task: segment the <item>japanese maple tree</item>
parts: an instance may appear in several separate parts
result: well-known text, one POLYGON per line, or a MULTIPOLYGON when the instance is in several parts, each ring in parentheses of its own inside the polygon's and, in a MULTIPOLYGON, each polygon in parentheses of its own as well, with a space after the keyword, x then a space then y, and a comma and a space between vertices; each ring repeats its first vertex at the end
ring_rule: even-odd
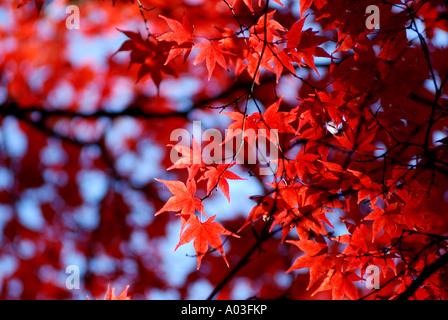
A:
POLYGON ((67 264, 79 265, 82 296, 116 299, 151 299, 164 293, 178 299, 190 298, 194 287, 201 287, 202 298, 322 299, 448 299, 448 13, 446 1, 402 0, 312 0, 144 0, 62 1, 15 0, 0 2, 0 251, 1 299, 79 299, 79 291, 68 288, 63 280, 67 264), (165 265, 181 248, 189 253, 180 258, 194 267, 184 269, 182 279, 173 281, 174 271, 165 265), (177 243, 166 245, 174 230, 177 243), (79 25, 69 24, 76 13, 79 25), (111 286, 123 291, 117 297, 111 286), (79 12, 65 9, 74 4, 79 12))

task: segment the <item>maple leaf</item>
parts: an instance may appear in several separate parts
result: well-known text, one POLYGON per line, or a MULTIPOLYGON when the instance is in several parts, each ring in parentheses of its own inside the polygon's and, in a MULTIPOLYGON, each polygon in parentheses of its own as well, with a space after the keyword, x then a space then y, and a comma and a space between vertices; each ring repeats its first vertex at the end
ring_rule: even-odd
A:
POLYGON ((261 217, 264 216, 268 216, 272 212, 274 205, 274 201, 275 201, 272 197, 268 196, 253 196, 249 198, 256 201, 257 201, 257 205, 251 209, 250 213, 249 213, 248 217, 242 226, 239 228, 238 233, 243 229, 249 224, 257 220, 261 217))
MULTIPOLYGON (((316 242, 312 240, 288 240, 285 242, 290 243, 296 245, 296 246, 311 257, 312 257, 323 254, 325 249, 328 247, 326 243, 322 243, 316 242)), ((289 269, 291 270, 295 269, 294 266, 289 269)))
POLYGON ((325 274, 327 270, 331 268, 334 264, 332 260, 326 254, 328 247, 326 243, 319 243, 312 240, 286 240, 287 243, 290 243, 295 245, 304 252, 307 254, 300 256, 286 272, 287 273, 297 269, 306 268, 310 268, 310 280, 308 285, 307 290, 311 288, 316 281, 317 281, 325 274))
MULTIPOLYGON (((131 300, 131 298, 128 294, 128 290, 130 286, 131 285, 127 285, 123 291, 117 296, 115 294, 115 288, 112 288, 111 290, 111 286, 112 285, 108 284, 107 290, 105 294, 104 300, 131 300)), ((90 299, 87 295, 87 300, 91 300, 90 299)))
POLYGON ((237 180, 247 180, 240 177, 234 173, 227 170, 235 164, 222 164, 215 167, 213 166, 208 166, 206 171, 203 176, 200 180, 207 179, 207 194, 209 194, 214 187, 218 186, 230 203, 229 187, 228 183, 226 179, 237 180))
POLYGON ((313 0, 300 0, 300 18, 302 19, 305 12, 309 9, 313 2, 313 0))
POLYGON ((239 112, 224 112, 222 113, 234 120, 229 126, 226 132, 226 137, 223 143, 225 143, 231 139, 237 137, 241 134, 242 135, 241 139, 245 139, 249 144, 252 148, 255 147, 255 135, 257 134, 259 115, 252 115, 248 116, 243 113, 239 112))
POLYGON ((283 97, 281 98, 269 106, 263 114, 257 113, 247 116, 240 112, 232 112, 222 113, 235 120, 228 128, 228 133, 224 142, 240 134, 244 128, 243 136, 246 141, 254 148, 255 134, 259 133, 265 136, 274 144, 278 146, 279 142, 278 133, 295 133, 296 131, 289 123, 293 122, 296 118, 294 114, 287 112, 279 112, 278 110, 282 101, 283 97))
POLYGON ((167 41, 147 41, 142 38, 141 34, 130 31, 124 31, 116 29, 126 35, 129 39, 124 42, 121 46, 114 54, 114 55, 122 51, 131 51, 130 58, 129 68, 134 64, 141 64, 138 73, 136 82, 138 82, 147 75, 149 74, 157 88, 158 89, 162 80, 162 72, 171 75, 176 76, 174 69, 169 65, 165 64, 168 57, 169 50, 171 47, 167 41))
POLYGON ((251 29, 251 40, 253 43, 254 48, 258 45, 257 51, 261 52, 265 41, 271 44, 274 40, 282 38, 280 32, 287 31, 277 20, 273 19, 275 14, 278 11, 274 10, 266 14, 266 18, 264 15, 260 17, 255 25, 251 29))
POLYGON ((160 179, 155 178, 155 180, 164 184, 168 187, 169 191, 173 194, 159 211, 154 214, 158 215, 163 212, 170 211, 181 211, 181 215, 188 217, 194 214, 195 210, 197 210, 204 214, 202 203, 199 198, 195 197, 194 195, 196 191, 196 183, 191 179, 185 184, 179 181, 168 181, 160 179))
POLYGON ((176 151, 182 155, 178 160, 176 160, 174 164, 167 169, 167 171, 174 169, 183 169, 187 168, 189 175, 189 179, 193 179, 196 175, 200 168, 206 167, 205 166, 202 156, 202 153, 198 144, 193 137, 192 145, 193 144, 192 148, 182 145, 178 144, 174 145, 170 144, 168 146, 173 148, 176 151))
POLYGON ((327 57, 331 57, 321 48, 317 46, 328 41, 329 39, 325 37, 315 35, 319 32, 314 31, 310 28, 304 31, 302 30, 307 17, 306 17, 294 23, 290 30, 284 35, 287 40, 287 46, 286 50, 294 59, 294 61, 300 64, 302 60, 319 75, 316 67, 314 63, 314 56, 327 57))
POLYGON ((346 130, 343 130, 342 135, 336 135, 335 137, 342 146, 350 150, 354 150, 359 153, 363 153, 363 152, 376 150, 380 149, 371 144, 371 142, 374 138, 378 127, 373 123, 368 126, 364 121, 360 123, 360 119, 350 119, 346 130))
POLYGON ((231 8, 235 8, 237 4, 243 2, 252 13, 254 12, 252 2, 252 0, 230 0, 229 3, 229 4, 231 8))
POLYGON ((219 42, 222 49, 226 52, 231 52, 233 55, 227 54, 225 55, 226 61, 231 68, 234 72, 237 77, 245 70, 246 66, 245 61, 248 49, 248 45, 247 38, 242 36, 238 36, 235 31, 229 28, 223 28, 215 26, 215 28, 220 34, 220 38, 219 42))
POLYGON ((176 42, 179 46, 187 42, 193 42, 192 34, 193 30, 188 20, 185 15, 182 25, 179 21, 172 19, 168 18, 162 15, 158 15, 166 21, 169 26, 174 32, 169 32, 162 35, 158 37, 158 39, 170 42, 176 42))
POLYGON ((179 242, 175 249, 175 251, 179 247, 194 240, 194 248, 197 254, 197 269, 199 269, 201 264, 202 259, 208 250, 208 244, 220 253, 228 266, 229 266, 223 247, 222 241, 219 235, 227 235, 239 238, 239 236, 225 229, 220 223, 214 222, 216 215, 210 217, 207 221, 203 223, 194 215, 188 221, 189 226, 182 234, 179 242))
POLYGON ((280 212, 280 214, 275 217, 274 223, 279 224, 283 223, 283 233, 288 231, 284 227, 296 225, 296 230, 299 237, 302 240, 308 239, 310 231, 320 234, 326 232, 323 223, 324 222, 331 226, 325 216, 325 209, 320 206, 316 206, 315 203, 321 203, 323 197, 324 199, 327 195, 317 188, 313 188, 311 189, 300 183, 289 185, 285 185, 283 182, 268 184, 278 190, 278 197, 276 201, 282 210, 286 208, 287 212, 280 212))
MULTIPOLYGON (((269 48, 271 53, 272 53, 272 57, 268 60, 274 65, 274 69, 273 71, 276 75, 276 82, 277 84, 279 80, 282 75, 284 68, 285 68, 294 75, 296 75, 296 71, 291 62, 291 57, 286 53, 285 49, 279 51, 275 46, 274 48, 270 45, 267 47, 269 48)), ((266 55, 266 60, 268 56, 269 55, 266 55)))
POLYGON ((112 291, 109 283, 107 291, 105 295, 105 300, 131 300, 130 296, 128 296, 128 292, 129 286, 128 284, 123 291, 117 296, 115 296, 115 288, 112 288, 112 291))
POLYGON ((178 56, 184 53, 184 60, 186 60, 190 54, 193 43, 193 28, 190 23, 186 15, 184 15, 182 23, 176 20, 160 15, 158 15, 166 21, 169 27, 174 31, 163 34, 156 39, 160 41, 174 42, 178 45, 172 47, 169 52, 165 65, 169 63, 173 59, 178 56))
POLYGON ((206 63, 206 66, 208 70, 208 80, 210 80, 212 74, 216 64, 217 63, 223 68, 227 70, 226 62, 225 60, 224 53, 231 54, 227 52, 224 52, 217 41, 212 42, 204 42, 196 44, 192 49, 201 49, 196 58, 193 64, 196 65, 205 59, 206 63))
POLYGON ((314 296, 318 292, 331 290, 333 300, 342 300, 346 295, 349 299, 354 300, 358 299, 358 292, 353 282, 356 281, 363 280, 358 275, 352 272, 346 272, 343 274, 339 271, 335 271, 335 269, 331 269, 328 273, 322 284, 319 287, 312 295, 314 296))
MULTIPOLYGON (((233 0, 229 2, 231 6, 231 7, 235 7, 236 3, 242 1, 253 14, 254 12, 253 6, 252 4, 252 0, 233 0)), ((275 2, 283 7, 285 6, 278 0, 272 0, 275 2)), ((258 0, 258 6, 261 7, 262 5, 262 0, 258 0)))
POLYGON ((367 245, 366 241, 367 231, 365 224, 361 224, 359 227, 343 219, 340 220, 345 224, 347 229, 351 234, 346 234, 336 237, 335 240, 349 245, 343 250, 342 254, 348 254, 349 250, 352 250, 353 248, 360 249, 364 252, 367 252, 367 245))
POLYGON ((377 206, 371 206, 374 210, 367 215, 363 220, 373 220, 372 229, 372 242, 379 233, 383 230, 390 235, 394 234, 400 224, 405 224, 404 214, 400 211, 402 206, 398 203, 392 203, 387 206, 384 210, 377 206))
MULTIPOLYGON (((319 298, 324 291, 334 299, 356 299, 365 288, 355 286, 373 264, 382 271, 381 291, 369 291, 368 298, 393 299, 421 284, 411 295, 413 299, 443 299, 448 297, 448 266, 442 268, 420 283, 429 268, 440 259, 446 245, 446 199, 448 144, 446 126, 447 52, 436 36, 438 31, 448 31, 443 1, 400 1, 407 6, 394 6, 381 1, 273 0, 250 0, 204 1, 143 1, 123 0, 101 1, 64 1, 87 7, 81 10, 91 16, 76 33, 83 38, 107 40, 107 32, 114 24, 136 25, 147 33, 121 31, 126 38, 120 48, 128 58, 95 55, 94 64, 86 46, 80 68, 73 63, 66 41, 72 34, 58 18, 55 32, 42 32, 36 13, 52 12, 55 1, 35 0, 2 1, 1 10, 7 13, 6 28, 0 27, 1 49, 0 74, 5 74, 8 85, 3 87, 0 112, 7 117, 1 124, 7 136, 23 136, 27 148, 18 148, 5 139, 1 163, 0 211, 10 218, 3 229, 1 251, 26 240, 40 248, 23 259, 20 250, 8 250, 18 263, 13 273, 3 278, 3 287, 8 288, 18 279, 24 286, 20 292, 1 291, 1 298, 28 299, 70 299, 74 292, 60 287, 55 280, 34 272, 39 265, 58 269, 66 239, 82 257, 90 258, 93 248, 100 248, 118 264, 113 278, 126 276, 128 261, 140 279, 134 290, 142 297, 151 288, 169 287, 169 271, 161 273, 155 268, 166 256, 160 240, 168 234, 172 216, 159 213, 172 210, 181 223, 179 245, 188 242, 198 254, 198 268, 207 252, 220 252, 224 258, 211 259, 203 272, 185 274, 182 284, 173 288, 183 298, 197 281, 209 281, 224 300, 232 291, 218 285, 221 279, 244 277, 257 286, 257 297, 270 299, 287 294, 290 299, 319 298), (242 223, 238 218, 228 222, 248 238, 232 245, 232 258, 224 256, 223 243, 233 234, 203 212, 206 197, 198 198, 198 192, 212 194, 216 188, 230 201, 229 179, 242 179, 229 171, 234 167, 207 161, 213 154, 222 161, 222 151, 238 150, 253 152, 263 143, 262 138, 282 150, 274 177, 262 177, 257 165, 242 166, 262 185, 263 191, 242 223), (135 161, 170 142, 169 132, 182 127, 197 116, 226 132, 226 143, 219 150, 201 149, 194 140, 192 146, 170 145, 170 154, 147 161, 135 161), (101 202, 97 227, 90 229, 82 217, 74 217, 79 233, 91 236, 72 238, 62 223, 73 220, 73 208, 90 207, 99 194, 81 196, 79 182, 84 171, 99 170, 102 175, 120 180, 101 202), (34 189, 48 184, 48 201, 30 201, 42 214, 45 225, 32 231, 15 212, 14 199, 33 198, 34 189), (154 161, 180 180, 148 184, 139 165, 150 169, 154 161), (151 237, 150 259, 144 255, 125 244, 136 234, 151 237), (381 10, 381 31, 366 28, 366 7, 374 2, 381 10), (147 204, 161 206, 156 219, 140 219, 131 208, 147 204), (140 83, 148 78, 158 89, 166 78, 180 77, 161 90, 131 85, 133 76, 140 83), (241 266, 251 257, 253 262, 235 275, 232 269, 223 275, 222 260, 241 266), (296 278, 283 288, 269 276, 286 271, 296 278), (103 136, 109 124, 122 128, 116 134, 103 136), (198 39, 210 39, 196 47, 196 59, 188 60, 198 39), (285 268, 295 246, 303 251, 285 268), (299 290, 308 275, 307 289, 315 291, 311 296, 299 290), (253 235, 246 227, 261 218, 267 223, 254 225, 253 235), (330 224, 339 218, 348 233, 330 224), (164 187, 168 202, 159 205, 164 187), (177 15, 194 6, 193 15, 177 15), (329 62, 316 67, 315 61, 320 57, 329 62), (294 95, 299 97, 300 106, 294 107, 294 95), (90 146, 97 143, 101 156, 90 146), (319 34, 307 26, 318 25, 319 34), (332 44, 325 46, 326 36, 330 37, 332 44), (55 226, 48 235, 46 225, 55 226), (286 5, 280 12, 271 8, 286 5), (413 37, 406 31, 413 26, 413 37)), ((86 289, 96 293, 105 275, 91 273, 86 289)), ((110 285, 100 299, 129 299, 127 288, 117 296, 110 285)))
POLYGON ((281 98, 272 104, 267 108, 263 114, 263 118, 258 125, 259 130, 262 134, 266 133, 266 137, 275 145, 279 145, 279 139, 278 134, 272 130, 276 130, 279 133, 294 133, 297 131, 289 124, 296 119, 296 116, 288 112, 279 112, 278 110, 283 99, 283 95, 281 98))
POLYGON ((282 244, 285 241, 286 237, 294 226, 298 220, 299 217, 295 214, 285 209, 280 212, 280 213, 275 215, 269 231, 271 232, 276 225, 282 225, 282 235, 281 240, 282 244))

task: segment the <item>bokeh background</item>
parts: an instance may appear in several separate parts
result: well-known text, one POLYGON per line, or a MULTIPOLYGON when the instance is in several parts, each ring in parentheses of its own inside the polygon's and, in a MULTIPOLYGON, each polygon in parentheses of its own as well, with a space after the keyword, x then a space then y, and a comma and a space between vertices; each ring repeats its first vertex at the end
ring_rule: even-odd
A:
MULTIPOLYGON (((137 2, 117 1, 113 7, 111 1, 46 1, 38 17, 33 1, 17 9, 17 1, 0 1, 0 204, 0 297, 4 299, 83 299, 87 296, 101 298, 110 282, 119 292, 129 283, 132 296, 137 299, 205 299, 224 274, 226 268, 220 256, 213 253, 205 258, 201 270, 196 272, 196 260, 191 242, 173 252, 179 240, 180 220, 169 213, 153 217, 170 195, 154 178, 173 180, 185 178, 185 173, 165 170, 170 164, 169 155, 170 131, 179 128, 191 129, 192 120, 200 120, 204 129, 213 128, 224 129, 230 122, 229 118, 216 112, 192 107, 210 99, 217 105, 231 101, 233 96, 220 96, 232 83, 231 77, 220 83, 213 79, 207 82, 207 71, 204 64, 196 66, 178 64, 179 77, 165 76, 158 89, 150 78, 136 82, 138 70, 129 66, 129 52, 116 52, 127 38, 120 30, 139 32, 144 36, 147 32, 137 2), (65 269, 69 264, 78 266, 81 273, 80 290, 67 290, 65 269), (77 4, 80 9, 80 29, 68 30, 65 26, 67 4, 77 4), (165 112, 187 112, 179 116, 167 118, 156 116, 165 112)), ((264 193, 263 182, 250 175, 247 168, 235 166, 234 172, 248 181, 229 181, 231 203, 219 191, 205 202, 205 211, 211 215, 218 214, 218 219, 234 232, 240 227, 255 203, 248 197, 264 193)), ((141 2, 146 6, 158 8, 146 14, 150 32, 156 34, 169 30, 159 14, 181 17, 186 11, 197 33, 206 32, 207 25, 201 24, 201 12, 207 12, 207 6, 218 5, 217 1, 181 0, 141 2)), ((257 283, 243 273, 232 282, 225 294, 232 299, 244 299, 256 295, 260 287, 270 283, 272 295, 301 278, 297 271, 292 274, 277 272, 260 277, 257 283)), ((280 81, 277 94, 293 105, 297 96, 306 96, 308 89, 292 77, 284 76, 280 81)), ((267 256, 261 263, 281 264, 289 268, 294 248, 277 247, 278 241, 265 247, 281 257, 267 256)), ((299 1, 283 1, 285 8, 271 4, 285 20, 292 21, 300 16, 299 1)), ((327 68, 319 68, 328 60, 316 58, 320 78, 308 69, 301 70, 301 76, 315 82, 325 79, 327 68)), ((224 242, 230 263, 236 263, 241 255, 235 248, 246 244, 234 240, 224 242)), ((346 233, 345 226, 334 216, 329 216, 336 235, 346 233)), ((436 46, 447 46, 447 34, 439 30, 432 43, 436 46)), ((221 15, 216 17, 217 24, 233 18, 224 6, 221 15)), ((436 141, 446 136, 441 130, 432 139, 436 141)), ((334 50, 334 43, 328 42, 326 49, 329 53, 334 50)), ((307 22, 307 26, 319 31, 319 25, 307 22)), ((297 281, 297 291, 307 286, 297 281)), ((244 272, 257 272, 256 266, 244 272)), ((251 15, 242 7, 242 15, 251 15)), ((245 235, 249 237, 252 231, 248 228, 245 235)), ((417 37, 410 30, 409 38, 417 37)), ((259 101, 263 105, 268 105, 268 101, 259 101)), ((325 298, 325 292, 316 296, 325 298)))

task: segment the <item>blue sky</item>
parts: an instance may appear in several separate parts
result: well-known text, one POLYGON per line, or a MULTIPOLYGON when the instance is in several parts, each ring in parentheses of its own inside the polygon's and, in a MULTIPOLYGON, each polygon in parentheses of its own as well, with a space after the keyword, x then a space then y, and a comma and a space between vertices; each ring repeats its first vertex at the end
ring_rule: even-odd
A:
MULTIPOLYGON (((173 251, 179 241, 180 223, 174 222, 167 227, 167 235, 165 239, 149 239, 145 233, 137 230, 132 236, 131 246, 138 252, 145 252, 151 245, 151 241, 156 241, 167 254, 163 256, 163 269, 167 271, 169 283, 174 286, 181 286, 187 274, 196 269, 196 258, 186 256, 195 253, 191 243, 173 251)), ((107 58, 116 51, 127 38, 120 32, 110 33, 107 38, 103 35, 87 37, 77 30, 67 32, 69 43, 66 55, 74 66, 80 67, 86 64, 99 71, 104 69, 107 58)), ((260 185, 246 173, 236 166, 231 170, 249 181, 237 181, 229 180, 231 204, 220 191, 205 202, 205 211, 210 215, 218 214, 218 219, 223 220, 234 218, 235 213, 247 214, 255 203, 247 197, 262 193, 260 185)), ((157 164, 166 150, 147 140, 139 142, 138 153, 124 153, 117 160, 117 169, 129 175, 134 185, 142 185, 155 178, 168 179, 171 175, 157 164)), ((81 192, 86 204, 75 213, 75 220, 87 228, 94 228, 98 222, 98 204, 107 192, 109 184, 104 172, 86 169, 79 173, 77 179, 81 192)), ((17 205, 20 222, 30 230, 39 230, 44 223, 39 204, 44 200, 51 200, 51 186, 47 186, 30 191, 21 198, 17 205)), ((23 156, 30 142, 20 130, 15 119, 6 118, 0 131, 0 145, 12 158, 19 158, 23 156)), ((195 79, 186 77, 178 80, 174 79, 164 80, 162 94, 175 99, 187 107, 191 103, 190 98, 200 85, 195 79)), ((121 111, 133 98, 132 79, 118 78, 113 89, 113 94, 107 102, 110 111, 121 111)), ((149 224, 154 218, 155 208, 145 202, 138 193, 127 191, 126 195, 132 205, 133 210, 129 217, 134 223, 149 224)), ((126 136, 138 134, 135 130, 136 126, 132 119, 123 119, 116 121, 107 139, 114 142, 126 136)), ((74 89, 69 82, 63 82, 48 98, 50 103, 62 107, 74 96, 74 89)), ((57 141, 50 141, 49 146, 42 151, 40 160, 47 163, 63 161, 66 156, 57 141)), ((85 270, 87 266, 85 258, 74 250, 73 243, 66 243, 63 250, 64 261, 66 265, 74 264, 85 270)), ((283 77, 278 92, 291 102, 295 102, 298 82, 291 77, 283 77)), ((212 289, 208 281, 204 280, 195 284, 190 291, 189 299, 205 299, 212 289)), ((94 258, 90 267, 100 273, 107 272, 110 265, 110 257, 100 256, 94 258)), ((147 299, 178 299, 177 291, 153 290, 148 295, 147 299)), ((65 7, 49 5, 45 8, 49 19, 65 19, 65 7)), ((15 269, 15 262, 13 258, 4 255, 0 260, 0 273, 9 274, 15 269)), ((98 89, 93 83, 81 104, 86 112, 95 99, 98 89)), ((234 298, 243 299, 252 295, 250 287, 243 281, 238 283, 234 298)), ((13 183, 13 177, 8 170, 0 167, 0 188, 7 188, 13 183)), ((12 28, 15 24, 4 9, 0 8, 0 28, 12 28)), ((24 240, 19 246, 21 252, 24 256, 31 255, 35 249, 33 243, 24 240)), ((437 30, 435 41, 436 46, 446 46, 448 42, 448 33, 437 30)), ((45 77, 45 68, 40 68, 30 80, 31 85, 38 86, 45 77)), ((344 225, 337 220, 337 215, 328 215, 330 221, 336 228, 336 235, 346 232, 344 225)), ((204 120, 204 129, 216 126, 226 116, 221 116, 204 120)), ((13 212, 1 205, 0 226, 3 226, 13 212)), ((144 32, 140 20, 130 22, 125 26, 117 27, 133 31, 138 27, 144 32)), ((42 20, 38 29, 44 34, 51 35, 51 25, 42 20)), ((434 142, 446 136, 447 132, 437 131, 432 138, 434 142)), ((59 270, 59 280, 62 286, 65 282, 65 270, 59 270)), ((58 181, 61 177, 54 177, 51 172, 46 172, 48 181, 58 181)), ((7 97, 4 88, 0 87, 0 103, 7 97)), ((149 93, 155 93, 155 87, 149 81, 147 85, 149 93)), ((121 290, 127 284, 123 281, 116 284, 117 290, 121 290)), ((101 19, 101 11, 94 15, 86 19, 101 19)), ((11 289, 20 291, 20 283, 13 283, 11 289)), ((83 300, 87 293, 80 290, 78 297, 83 300)), ((136 267, 129 260, 126 265, 131 270, 136 267)), ((117 54, 117 59, 123 59, 128 53, 117 54)), ((292 8, 298 12, 298 0, 292 8)), ((417 36, 409 31, 409 39, 417 36)), ((285 281, 279 274, 278 282, 285 281)), ((311 23, 307 27, 314 27, 311 23)), ((419 25, 420 31, 424 27, 419 25)))

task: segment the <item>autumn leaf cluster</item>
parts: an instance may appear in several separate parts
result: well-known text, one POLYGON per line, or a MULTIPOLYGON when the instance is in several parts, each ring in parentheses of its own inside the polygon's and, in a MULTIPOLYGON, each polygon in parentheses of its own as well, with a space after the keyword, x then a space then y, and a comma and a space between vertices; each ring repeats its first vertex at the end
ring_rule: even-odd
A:
MULTIPOLYGON (((178 298, 187 298, 192 286, 204 279, 213 289, 208 298, 233 298, 242 282, 256 298, 323 299, 447 299, 448 211, 447 198, 448 176, 448 90, 446 1, 300 0, 118 1, 80 2, 86 26, 77 31, 87 37, 114 35, 122 39, 100 66, 77 66, 61 53, 69 47, 70 32, 62 21, 48 15, 53 4, 35 0, 0 7, 13 13, 14 26, 0 28, 0 37, 6 45, 0 51, 0 77, 6 87, 1 112, 2 128, 17 126, 30 142, 24 155, 17 157, 5 142, 0 164, 15 181, 1 191, 0 199, 12 214, 3 227, 1 251, 17 258, 17 268, 3 281, 2 297, 9 297, 5 285, 16 279, 25 279, 35 265, 49 265, 54 269, 61 268, 63 247, 74 247, 88 261, 104 255, 115 262, 106 276, 89 269, 83 277, 87 290, 98 297, 107 284, 124 276, 138 298, 153 290, 175 292, 178 298), (206 153, 215 141, 199 141, 192 134, 189 145, 175 144, 170 134, 178 128, 189 129, 194 120, 222 132, 222 158, 210 163, 206 153), (168 281, 170 271, 161 267, 167 256, 189 243, 196 268, 187 273, 181 284, 168 281), (45 220, 39 230, 30 230, 17 217, 20 199, 33 196, 45 220), (79 181, 84 171, 102 172, 108 188, 94 200, 82 194, 79 181), (261 151, 260 141, 266 141, 279 155, 269 161, 249 162, 249 154, 261 151), (87 227, 76 215, 81 209, 98 212, 99 222, 87 227), (16 245, 26 240, 37 247, 33 256, 26 258, 15 253, 16 245), (160 244, 175 224, 179 231, 177 245, 168 250, 160 244), (378 266, 380 286, 375 289, 366 288, 369 266, 378 266), (378 8, 379 28, 368 29, 366 7, 378 8), (121 89, 132 97, 117 107, 110 106, 121 89), (62 157, 44 160, 44 148, 57 148, 62 157), (45 23, 51 34, 33 34, 33 23, 45 23), (70 87, 70 101, 54 98, 65 87, 70 87), (146 179, 144 166, 156 166, 157 173, 146 179), (38 188, 51 190, 52 198, 37 194, 38 188), (232 218, 223 218, 226 207, 234 210, 232 218), (133 218, 139 211, 146 218, 145 223, 133 218), (233 191, 245 189, 245 196, 233 191), (222 205, 212 206, 221 197, 222 205), (171 154, 180 156, 172 162, 171 154)), ((24 289, 25 296, 65 297, 70 295, 61 287, 35 278, 33 287, 24 289)), ((127 298, 127 289, 117 297, 127 298)), ((115 297, 108 287, 108 297, 115 297)))

